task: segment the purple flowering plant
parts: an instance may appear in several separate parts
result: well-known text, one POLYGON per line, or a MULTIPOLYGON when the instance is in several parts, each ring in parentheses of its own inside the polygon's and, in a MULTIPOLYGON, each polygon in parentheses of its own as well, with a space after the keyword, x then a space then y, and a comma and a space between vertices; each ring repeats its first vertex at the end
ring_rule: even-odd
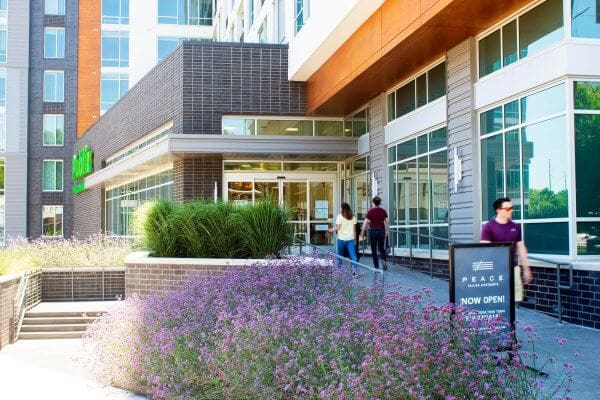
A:
POLYGON ((98 375, 117 386, 144 393, 154 399, 524 399, 568 398, 572 367, 564 368, 561 387, 540 384, 540 377, 526 367, 535 356, 522 350, 503 329, 503 321, 496 319, 474 319, 468 310, 448 304, 440 305, 429 302, 427 294, 416 291, 391 291, 384 294, 380 287, 359 288, 342 269, 318 259, 288 258, 270 265, 234 268, 219 276, 193 279, 166 296, 131 297, 96 322, 85 335, 86 361, 98 375), (509 352, 494 352, 497 346, 507 347, 509 352))

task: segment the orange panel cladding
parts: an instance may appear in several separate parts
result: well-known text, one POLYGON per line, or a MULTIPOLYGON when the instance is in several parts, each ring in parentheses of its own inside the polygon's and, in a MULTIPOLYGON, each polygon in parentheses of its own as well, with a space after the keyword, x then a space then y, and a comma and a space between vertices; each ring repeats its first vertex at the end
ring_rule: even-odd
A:
POLYGON ((101 25, 101 2, 98 0, 79 0, 78 69, 77 136, 80 137, 84 134, 86 130, 96 122, 100 114, 100 79, 101 25))
POLYGON ((470 36, 476 35, 534 0, 388 0, 307 80, 307 113, 315 115, 343 115, 352 111, 387 89, 405 79, 444 54, 448 50, 470 36))

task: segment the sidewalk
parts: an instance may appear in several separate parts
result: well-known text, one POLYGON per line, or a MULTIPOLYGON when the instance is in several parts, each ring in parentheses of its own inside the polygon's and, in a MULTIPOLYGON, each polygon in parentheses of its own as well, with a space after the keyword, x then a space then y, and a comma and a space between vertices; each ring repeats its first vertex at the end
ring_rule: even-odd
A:
MULTIPOLYGON (((600 398, 600 381, 598 374, 600 367, 600 331, 584 327, 568 324, 559 325, 557 319, 538 312, 523 308, 517 308, 516 319, 520 328, 529 325, 542 337, 535 350, 539 353, 542 360, 554 356, 557 360, 556 365, 562 365, 567 362, 574 364, 575 368, 573 373, 572 398, 576 400, 595 400, 600 398), (555 341, 555 337, 566 338, 567 342, 562 349, 555 341), (574 356, 576 352, 580 353, 584 358, 574 356)), ((417 290, 428 288, 431 292, 431 301, 438 303, 444 303, 448 301, 449 291, 449 282, 439 279, 431 278, 427 275, 402 266, 389 263, 389 269, 384 272, 384 285, 389 289, 399 284, 403 291, 408 289, 417 290)), ((359 278, 362 283, 369 284, 373 281, 375 273, 363 269, 359 278)), ((369 266, 373 266, 371 255, 360 258, 360 262, 369 266)))

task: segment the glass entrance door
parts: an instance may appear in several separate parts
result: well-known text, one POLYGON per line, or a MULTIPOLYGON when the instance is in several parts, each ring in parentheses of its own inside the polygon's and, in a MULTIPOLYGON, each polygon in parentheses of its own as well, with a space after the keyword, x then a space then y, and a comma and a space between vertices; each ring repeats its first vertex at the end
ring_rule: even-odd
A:
POLYGON ((271 175, 267 173, 263 174, 232 173, 224 175, 225 200, 238 204, 252 204, 266 199, 270 199, 291 210, 291 222, 294 226, 294 233, 296 238, 318 245, 328 245, 333 243, 332 236, 327 231, 332 226, 334 215, 337 205, 334 203, 337 177, 335 174, 318 174, 301 177, 296 174, 284 177, 271 175))

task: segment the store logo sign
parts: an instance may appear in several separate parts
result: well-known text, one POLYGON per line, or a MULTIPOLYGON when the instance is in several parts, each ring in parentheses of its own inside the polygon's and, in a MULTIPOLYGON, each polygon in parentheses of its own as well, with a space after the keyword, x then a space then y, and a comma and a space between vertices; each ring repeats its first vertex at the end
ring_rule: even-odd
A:
POLYGON ((472 270, 476 272, 479 271, 490 271, 494 269, 494 265, 493 261, 487 261, 479 260, 481 261, 476 261, 472 263, 472 270))
MULTIPOLYGON (((93 171, 93 153, 90 148, 86 144, 79 152, 73 156, 72 169, 72 179, 74 182, 79 180, 92 173, 93 171)), ((85 191, 85 186, 83 182, 73 185, 73 191, 72 191, 74 195, 85 191)))

